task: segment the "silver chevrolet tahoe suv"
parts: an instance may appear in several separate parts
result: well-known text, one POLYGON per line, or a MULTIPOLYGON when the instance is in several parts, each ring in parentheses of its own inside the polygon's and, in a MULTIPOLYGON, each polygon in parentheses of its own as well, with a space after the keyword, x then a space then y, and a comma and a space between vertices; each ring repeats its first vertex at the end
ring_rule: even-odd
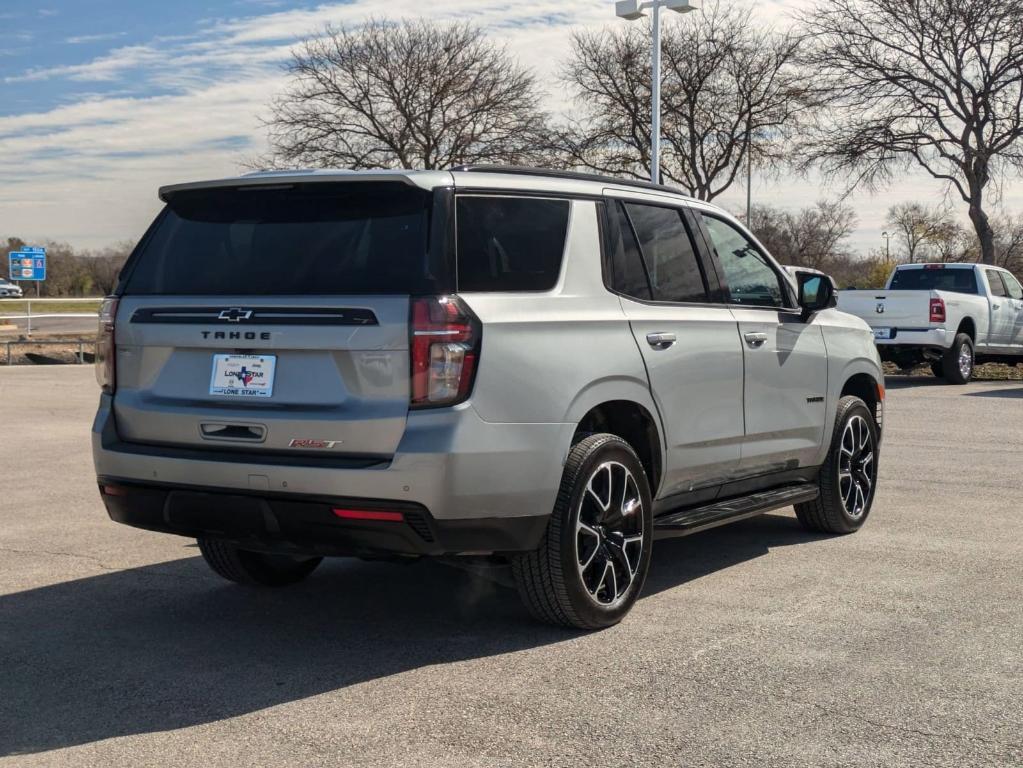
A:
POLYGON ((303 580, 325 556, 408 559, 424 556, 508 564, 523 600, 537 619, 580 628, 608 627, 626 615, 643 589, 654 539, 685 535, 789 505, 810 530, 848 534, 863 525, 875 496, 884 394, 883 375, 871 332, 863 321, 835 310, 834 285, 822 273, 789 273, 726 211, 660 186, 580 174, 497 167, 462 167, 452 171, 274 172, 162 188, 165 207, 138 245, 102 309, 96 369, 102 391, 92 439, 100 493, 112 520, 143 528, 195 538, 213 571, 242 584, 279 586, 303 580))

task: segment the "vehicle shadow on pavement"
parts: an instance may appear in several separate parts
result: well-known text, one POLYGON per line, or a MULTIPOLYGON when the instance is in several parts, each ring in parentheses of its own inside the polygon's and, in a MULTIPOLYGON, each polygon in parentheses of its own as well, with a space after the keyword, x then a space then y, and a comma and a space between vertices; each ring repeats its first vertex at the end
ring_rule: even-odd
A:
POLYGON ((910 388, 938 386, 945 387, 955 386, 949 384, 945 381, 936 377, 928 376, 890 375, 886 375, 884 380, 885 388, 889 390, 910 388))
POLYGON ((982 391, 964 393, 972 397, 999 398, 1023 398, 1023 387, 1016 387, 1009 389, 1001 389, 982 391))
MULTIPOLYGON (((342 560, 328 562, 304 584, 283 590, 257 591, 226 584, 209 573, 201 558, 190 557, 0 596, 0 756, 41 752, 115 737, 176 729, 222 720, 416 668, 508 653, 574 639, 578 633, 536 624, 528 616, 511 589, 434 562, 403 566, 342 560)), ((769 516, 683 539, 657 542, 645 594, 658 593, 766 553, 772 548, 812 540, 791 517, 769 516)))

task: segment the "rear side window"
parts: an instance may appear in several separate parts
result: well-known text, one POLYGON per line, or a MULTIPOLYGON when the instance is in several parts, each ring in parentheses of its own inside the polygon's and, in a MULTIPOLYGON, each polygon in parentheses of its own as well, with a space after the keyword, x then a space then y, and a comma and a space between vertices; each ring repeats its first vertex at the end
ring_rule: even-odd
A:
POLYGON ((1003 297, 1007 295, 1005 287, 998 271, 990 269, 985 271, 991 294, 995 296, 1003 297))
POLYGON ((612 277, 614 290, 626 296, 647 300, 653 299, 644 263, 632 226, 621 203, 614 202, 610 203, 610 214, 615 221, 613 229, 616 240, 612 247, 612 277))
POLYGON ((543 291, 552 289, 557 283, 564 253, 569 219, 570 201, 560 199, 460 195, 456 204, 458 290, 467 292, 520 291, 543 291))
POLYGON ((706 288, 694 248, 679 211, 675 209, 635 203, 626 203, 625 208, 638 241, 653 298, 658 301, 683 302, 707 302, 706 288))
POLYGON ((968 268, 922 267, 924 268, 902 269, 896 270, 889 287, 892 290, 941 290, 969 294, 978 294, 978 289, 974 269, 968 268))
POLYGON ((123 292, 138 295, 329 295, 377 293, 436 293, 451 284, 437 253, 433 262, 427 248, 431 194, 401 183, 366 182, 339 184, 323 182, 265 187, 248 187, 182 191, 172 195, 166 210, 136 258, 123 292))

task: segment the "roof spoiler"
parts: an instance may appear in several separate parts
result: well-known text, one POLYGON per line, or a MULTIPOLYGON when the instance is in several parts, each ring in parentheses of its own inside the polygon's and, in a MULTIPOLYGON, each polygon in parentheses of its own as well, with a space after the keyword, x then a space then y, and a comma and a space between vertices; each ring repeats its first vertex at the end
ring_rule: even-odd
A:
POLYGON ((443 171, 415 171, 385 170, 363 171, 302 169, 282 171, 258 171, 234 177, 166 185, 159 188, 159 198, 165 202, 177 192, 221 188, 247 188, 265 186, 277 186, 298 183, 325 183, 385 181, 405 183, 409 186, 430 189, 440 186, 449 186, 453 183, 450 173, 443 171))

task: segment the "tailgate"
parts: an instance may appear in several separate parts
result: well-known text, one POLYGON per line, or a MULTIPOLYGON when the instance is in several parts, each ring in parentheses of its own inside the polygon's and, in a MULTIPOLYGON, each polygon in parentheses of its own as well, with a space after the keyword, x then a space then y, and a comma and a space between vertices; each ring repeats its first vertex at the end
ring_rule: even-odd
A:
POLYGON ((447 275, 443 252, 427 248, 432 195, 399 182, 351 182, 189 189, 169 194, 168 206, 127 267, 115 320, 116 365, 115 416, 119 435, 123 440, 180 447, 361 456, 391 456, 402 438, 410 402, 409 297, 442 289, 447 275))
POLYGON ((117 314, 117 388, 113 404, 120 438, 130 441, 187 447, 244 448, 255 451, 289 451, 382 456, 394 454, 404 430, 409 401, 408 297, 354 297, 210 298, 123 298, 117 314), (247 372, 256 371, 262 380, 243 386, 247 372))
POLYGON ((838 299, 838 309, 863 318, 872 328, 929 328, 930 306, 931 291, 895 290, 879 290, 840 291, 838 299))

